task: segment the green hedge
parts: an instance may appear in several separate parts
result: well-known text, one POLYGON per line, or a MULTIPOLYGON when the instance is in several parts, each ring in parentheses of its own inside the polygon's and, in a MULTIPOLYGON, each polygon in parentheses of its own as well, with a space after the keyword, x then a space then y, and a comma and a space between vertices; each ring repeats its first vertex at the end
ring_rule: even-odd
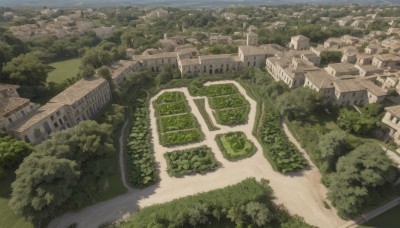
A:
POLYGON ((205 146, 184 150, 180 150, 166 153, 164 156, 167 162, 168 168, 168 172, 170 176, 179 177, 196 173, 203 174, 215 170, 222 165, 215 159, 211 149, 205 146))
POLYGON ((254 144, 254 143, 247 139, 246 135, 242 132, 229 132, 231 133, 217 135, 215 139, 224 157, 228 160, 233 161, 253 156, 257 150, 254 144), (237 145, 235 148, 235 144, 237 145))

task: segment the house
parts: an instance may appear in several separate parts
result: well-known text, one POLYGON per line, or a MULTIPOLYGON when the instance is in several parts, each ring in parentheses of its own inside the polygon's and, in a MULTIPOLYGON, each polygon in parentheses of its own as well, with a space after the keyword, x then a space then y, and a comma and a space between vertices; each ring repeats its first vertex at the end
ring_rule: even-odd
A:
POLYGON ((365 79, 351 79, 347 80, 338 80, 334 81, 335 91, 335 104, 338 106, 343 106, 356 105, 361 106, 365 104, 372 103, 378 103, 382 102, 387 94, 386 91, 381 88, 370 81, 365 79))
POLYGON ((321 69, 319 70, 306 72, 305 75, 305 81, 304 86, 319 92, 324 95, 324 103, 328 103, 334 101, 335 96, 335 92, 334 81, 338 79, 336 79, 330 75, 325 71, 321 69))
POLYGON ((355 68, 353 64, 345 63, 337 63, 333 64, 329 64, 325 69, 331 76, 339 78, 339 77, 344 76, 354 76, 359 74, 359 70, 356 68, 355 68))
POLYGON ((388 35, 394 35, 395 34, 400 35, 400 28, 389 28, 387 34, 388 35))
POLYGON ((26 118, 10 128, 10 131, 13 136, 21 139, 33 144, 37 144, 48 138, 51 133, 74 126, 83 121, 94 117, 111 99, 111 90, 109 84, 105 79, 98 77, 92 77, 90 78, 82 79, 77 82, 53 98, 47 103, 33 112, 26 118))
POLYGON ((372 65, 355 65, 355 69, 356 67, 359 71, 359 75, 363 77, 371 76, 377 74, 381 74, 383 73, 383 69, 380 69, 372 65))
POLYGON ((301 35, 299 35, 291 38, 291 41, 289 45, 289 48, 293 48, 295 50, 306 50, 310 48, 309 41, 310 41, 309 38, 306 37, 301 35))
POLYGON ((253 32, 249 32, 248 34, 247 32, 247 36, 246 45, 251 46, 257 46, 258 42, 258 36, 257 34, 253 32))
POLYGON ((96 36, 99 38, 103 38, 110 35, 114 32, 114 28, 112 27, 100 27, 98 28, 93 28, 92 31, 95 32, 96 36))
POLYGON ((126 80, 126 76, 130 73, 134 71, 136 71, 140 68, 139 63, 135 61, 123 60, 118 60, 120 61, 116 61, 110 68, 111 77, 114 84, 115 85, 120 85, 126 80))
POLYGON ((385 110, 386 112, 382 120, 382 122, 388 126, 390 130, 389 135, 389 136, 393 138, 393 139, 396 144, 400 144, 400 105, 398 105, 396 106, 386 107, 385 110))
POLYGON ((31 113, 35 111, 36 109, 35 105, 31 103, 29 99, 20 98, 17 90, 20 86, 5 84, 0 84, 0 129, 4 131, 8 131, 12 126, 22 120, 31 113))
POLYGON ((378 68, 400 69, 400 56, 391 53, 387 54, 375 55, 372 61, 372 65, 376 66, 378 68))

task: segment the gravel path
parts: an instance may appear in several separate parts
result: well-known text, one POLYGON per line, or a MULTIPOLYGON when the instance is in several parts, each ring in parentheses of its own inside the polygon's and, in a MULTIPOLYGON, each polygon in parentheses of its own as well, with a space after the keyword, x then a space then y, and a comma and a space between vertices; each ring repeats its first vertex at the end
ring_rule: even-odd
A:
POLYGON ((207 101, 206 108, 214 125, 221 129, 216 131, 209 131, 206 124, 201 115, 187 89, 183 88, 164 90, 151 99, 150 103, 165 91, 179 91, 184 93, 194 115, 197 119, 205 135, 204 141, 193 144, 171 148, 167 148, 160 145, 156 127, 155 111, 150 104, 150 121, 154 146, 155 158, 159 165, 161 181, 153 186, 143 189, 134 190, 115 198, 89 206, 77 212, 70 212, 52 220, 48 227, 65 227, 73 223, 78 223, 78 227, 93 228, 103 223, 120 219, 142 207, 165 202, 178 198, 231 185, 239 182, 248 177, 264 178, 268 179, 276 197, 275 202, 279 204, 284 204, 290 213, 299 215, 305 218, 306 222, 323 228, 338 227, 346 222, 338 217, 333 209, 326 209, 323 204, 327 190, 320 183, 320 172, 312 165, 306 170, 288 175, 283 175, 274 171, 263 155, 261 146, 252 133, 255 120, 257 103, 249 97, 239 83, 232 81, 220 81, 205 84, 207 85, 231 83, 237 86, 240 92, 249 102, 251 107, 247 124, 233 127, 223 126, 217 124, 207 101), (206 145, 211 148, 215 155, 216 159, 222 163, 222 167, 215 171, 204 175, 196 175, 179 178, 169 177, 166 171, 167 167, 163 154, 171 151, 196 147, 206 145), (224 159, 214 139, 216 134, 231 132, 232 131, 243 131, 249 140, 253 141, 258 151, 253 157, 234 162, 230 162, 224 159))

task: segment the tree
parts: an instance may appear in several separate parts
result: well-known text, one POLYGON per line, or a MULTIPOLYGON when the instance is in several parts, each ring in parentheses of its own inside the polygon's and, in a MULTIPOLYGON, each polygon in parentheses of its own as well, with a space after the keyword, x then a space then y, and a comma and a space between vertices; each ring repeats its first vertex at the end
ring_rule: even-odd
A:
POLYGON ((238 205, 228 210, 227 214, 227 218, 231 220, 233 222, 238 226, 241 227, 241 226, 244 222, 245 216, 245 209, 243 205, 238 205))
POLYGON ((90 65, 85 65, 87 66, 81 66, 79 67, 79 71, 78 75, 83 78, 89 78, 95 75, 95 71, 94 67, 90 65))
POLYGON ((173 75, 174 75, 173 69, 170 67, 164 67, 157 75, 155 80, 159 86, 167 83, 173 79, 173 75))
POLYGON ((287 92, 290 90, 286 83, 285 83, 282 81, 274 81, 268 85, 265 89, 265 94, 273 99, 274 99, 286 92, 287 92))
POLYGON ((109 81, 111 80, 111 74, 108 67, 104 66, 100 68, 97 71, 98 74, 105 79, 109 81))
POLYGON ((16 179, 12 185, 12 192, 9 204, 16 214, 22 215, 28 219, 37 222, 47 220, 64 211, 80 207, 89 201, 93 200, 97 190, 101 188, 101 181, 102 177, 110 172, 110 167, 109 160, 112 153, 115 153, 112 137, 112 126, 104 124, 100 125, 93 121, 85 121, 72 128, 52 134, 51 138, 36 146, 34 152, 24 159, 16 173, 16 179))
POLYGON ((347 216, 357 214, 367 206, 369 202, 373 201, 377 202, 377 200, 370 198, 379 196, 379 187, 393 183, 394 183, 397 178, 397 172, 393 165, 393 163, 386 155, 381 146, 373 143, 367 143, 360 146, 345 156, 339 158, 336 168, 337 172, 331 175, 330 188, 328 196, 338 211, 341 216, 347 216))
POLYGON ((322 163, 320 169, 325 172, 334 172, 337 161, 339 157, 345 154, 349 148, 349 145, 346 139, 346 133, 342 131, 333 131, 326 134, 321 137, 318 145, 320 150, 320 155, 322 163))
POLYGON ((258 226, 258 227, 262 227, 269 223, 271 219, 271 214, 267 206, 264 204, 257 202, 251 202, 247 204, 245 210, 246 210, 246 214, 251 218, 252 223, 258 226))
POLYGON ((302 118, 316 109, 322 101, 323 95, 315 91, 305 87, 301 87, 285 93, 278 97, 277 104, 282 115, 284 115, 290 118, 296 117, 297 118, 302 118))
POLYGON ((377 127, 379 123, 381 118, 379 116, 383 109, 378 106, 373 105, 369 105, 361 109, 361 113, 351 110, 345 109, 341 109, 338 116, 337 121, 338 125, 343 129, 349 132, 353 132, 353 133, 365 135, 367 134, 377 127))
POLYGON ((321 65, 325 65, 333 63, 340 63, 342 58, 342 52, 338 51, 324 51, 323 53, 322 51, 320 58, 321 56, 321 65))
POLYGON ((30 86, 41 85, 45 83, 47 78, 47 67, 39 61, 37 57, 27 54, 27 55, 23 54, 15 58, 14 58, 4 66, 3 71, 4 74, 8 75, 9 80, 20 85, 26 85, 30 86))
POLYGON ((208 216, 209 214, 208 205, 204 204, 205 203, 201 204, 198 203, 194 205, 194 207, 190 210, 189 215, 189 224, 195 227, 198 224, 205 224, 207 221, 208 223, 208 216))
POLYGON ((16 139, 12 137, 1 132, 0 133, 0 169, 7 170, 12 170, 18 168, 18 167, 25 157, 29 155, 32 151, 33 149, 31 145, 24 142, 16 139))

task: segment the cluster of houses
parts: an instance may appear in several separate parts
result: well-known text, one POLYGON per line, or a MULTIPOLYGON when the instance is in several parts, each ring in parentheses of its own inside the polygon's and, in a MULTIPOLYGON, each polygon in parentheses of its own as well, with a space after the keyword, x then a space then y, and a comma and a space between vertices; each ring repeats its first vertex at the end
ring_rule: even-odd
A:
MULTIPOLYGON (((45 20, 37 19, 35 24, 27 24, 8 27, 14 36, 22 40, 28 41, 32 41, 45 38, 54 37, 60 38, 71 37, 77 37, 89 31, 93 31, 97 37, 102 38, 108 36, 114 32, 114 27, 95 27, 91 21, 82 18, 82 12, 78 10, 70 14, 58 16, 57 18, 50 20, 45 20)), ((42 10, 42 14, 50 10, 42 10)))
MULTIPOLYGON (((348 36, 330 39, 322 45, 311 47, 309 38, 300 35, 293 37, 287 48, 274 44, 258 45, 258 35, 251 31, 247 34, 246 45, 238 46, 238 54, 200 55, 197 49, 189 46, 178 48, 173 52, 162 52, 149 50, 138 56, 132 55, 132 60, 121 60, 113 64, 110 68, 113 84, 118 85, 122 84, 129 72, 145 69, 155 72, 159 71, 166 66, 171 66, 178 69, 183 77, 192 77, 203 74, 218 74, 240 70, 247 67, 265 68, 275 80, 284 82, 291 88, 306 86, 324 94, 325 101, 338 106, 359 106, 370 103, 380 103, 387 95, 387 88, 400 88, 400 56, 393 48, 375 44, 360 51, 359 46, 361 42, 359 38, 348 36), (342 52, 343 56, 340 63, 329 64, 321 68, 321 54, 328 51, 342 52)), ((0 128, 28 142, 35 144, 39 143, 48 137, 50 133, 73 126, 84 120, 91 118, 111 100, 111 91, 109 82, 98 76, 86 79, 82 79, 52 99, 46 104, 38 108, 28 100, 20 97, 16 91, 18 87, 13 85, 0 85, 0 104, 6 108, 0 111, 0 128)), ((389 123, 388 127, 393 127, 391 133, 398 140, 400 136, 400 106, 387 108, 388 113, 384 119, 384 123, 389 123)))

